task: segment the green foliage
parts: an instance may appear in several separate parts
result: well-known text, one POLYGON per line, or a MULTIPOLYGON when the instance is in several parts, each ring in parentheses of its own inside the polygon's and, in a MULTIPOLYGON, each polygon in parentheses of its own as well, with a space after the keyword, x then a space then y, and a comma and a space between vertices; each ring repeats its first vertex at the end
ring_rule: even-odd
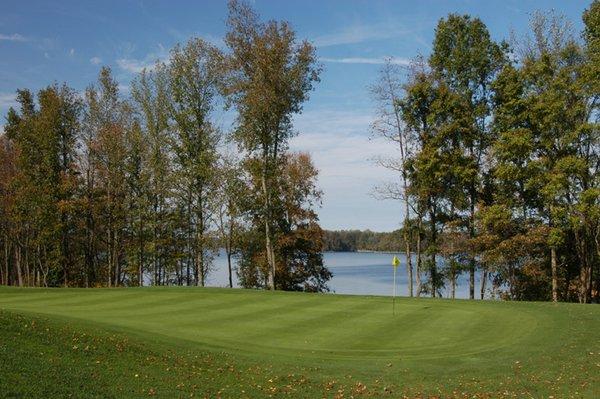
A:
POLYGON ((265 255, 268 266, 267 287, 275 290, 277 262, 274 248, 279 229, 277 225, 280 220, 277 210, 281 187, 278 186, 288 142, 294 132, 292 128, 292 116, 302 111, 302 107, 315 83, 319 81, 319 71, 314 46, 307 41, 298 42, 295 32, 287 22, 270 21, 265 23, 259 21, 258 16, 247 3, 232 0, 228 2, 229 12, 227 23, 229 28, 225 41, 231 53, 227 60, 228 68, 224 89, 229 104, 235 107, 237 115, 233 136, 240 150, 245 150, 256 165, 260 178, 260 195, 256 197, 256 202, 261 203, 260 208, 253 207, 261 213, 260 219, 265 231, 265 255))
MULTIPOLYGON (((275 204, 274 222, 277 227, 274 245, 276 260, 275 286, 279 289, 294 291, 327 291, 327 281, 333 276, 323 264, 323 232, 318 224, 318 218, 314 208, 320 204, 321 193, 316 184, 317 170, 307 154, 288 154, 283 158, 278 175, 277 187, 280 191, 275 204)), ((263 288, 268 287, 269 266, 266 253, 265 236, 261 234, 264 224, 264 213, 259 209, 261 192, 260 161, 255 159, 248 162, 246 166, 249 177, 249 191, 246 211, 251 217, 249 227, 240 240, 240 259, 238 274, 242 286, 248 288, 263 288)))
POLYGON ((483 299, 488 279, 492 282, 492 295, 502 291, 509 297, 517 299, 547 299, 549 288, 553 299, 588 301, 597 296, 599 280, 595 278, 600 262, 597 240, 598 222, 594 219, 596 203, 582 206, 590 189, 595 190, 598 184, 599 153, 596 37, 597 1, 584 14, 584 43, 577 42, 568 22, 563 17, 539 12, 532 16, 531 36, 526 36, 512 48, 492 40, 484 23, 477 18, 452 14, 438 22, 429 60, 417 59, 410 68, 403 94, 397 102, 409 142, 410 156, 405 160, 402 150, 398 171, 410 181, 395 197, 409 201, 419 226, 418 260, 426 266, 429 280, 423 289, 433 294, 445 283, 437 268, 439 257, 445 258, 445 277, 452 285, 457 273, 467 269, 470 276, 470 297, 474 297, 474 275, 477 267, 482 273, 481 295, 483 299))

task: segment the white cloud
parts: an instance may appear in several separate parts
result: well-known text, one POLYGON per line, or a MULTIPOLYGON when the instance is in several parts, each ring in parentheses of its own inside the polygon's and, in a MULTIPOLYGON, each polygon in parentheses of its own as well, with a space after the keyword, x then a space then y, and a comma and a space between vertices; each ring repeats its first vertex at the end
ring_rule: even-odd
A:
POLYGON ((186 32, 179 30, 175 28, 170 28, 166 30, 170 35, 176 39, 179 43, 183 44, 192 38, 200 38, 216 47, 225 50, 226 46, 223 37, 208 33, 186 32))
POLYGON ((227 47, 223 38, 222 37, 210 34, 203 34, 199 37, 216 47, 221 48, 219 49, 224 49, 227 47))
POLYGON ((388 58, 391 64, 397 65, 406 66, 410 65, 410 60, 406 58, 398 57, 381 57, 377 58, 357 57, 335 58, 326 57, 322 57, 319 59, 323 62, 333 63, 354 64, 373 64, 377 65, 384 64, 388 58))
POLYGON ((16 96, 14 93, 6 93, 0 92, 0 109, 4 108, 8 108, 12 106, 16 106, 17 105, 16 96))
POLYGON ((388 39, 404 35, 412 32, 406 29, 396 22, 384 23, 380 23, 368 25, 358 25, 349 26, 337 32, 316 37, 312 42, 318 47, 324 47, 340 45, 361 43, 370 41, 388 39))
POLYGON ((133 73, 141 73, 144 69, 151 70, 153 66, 154 62, 142 61, 134 59, 128 59, 125 58, 121 59, 116 60, 118 66, 122 69, 128 72, 133 73))
POLYGON ((73 48, 72 47, 69 51, 69 55, 72 56, 74 56, 75 52, 75 49, 73 48))
POLYGON ((384 203, 373 198, 372 194, 375 186, 398 178, 395 174, 377 165, 372 159, 379 157, 392 157, 397 156, 395 149, 382 139, 370 139, 370 126, 374 116, 372 111, 368 109, 351 111, 319 109, 307 111, 295 118, 294 125, 299 134, 290 141, 290 150, 309 152, 319 172, 319 185, 324 193, 323 208, 319 211, 324 228, 368 228, 382 230, 391 230, 397 228, 400 210, 398 204, 388 201, 384 203))
POLYGON ((4 41, 23 42, 28 41, 28 39, 21 35, 17 33, 13 34, 0 34, 0 41, 4 41))
POLYGON ((98 64, 102 63, 102 59, 99 57, 95 56, 90 59, 90 63, 94 65, 100 65, 98 64))
POLYGON ((168 51, 162 44, 158 44, 158 51, 147 54, 143 59, 139 59, 130 57, 126 57, 115 60, 117 64, 121 69, 130 73, 141 73, 144 69, 148 70, 152 70, 154 68, 156 61, 165 61, 168 56, 168 51))
POLYGON ((118 89, 120 93, 126 95, 130 94, 131 87, 130 86, 130 85, 120 83, 119 85, 118 83, 118 89))
POLYGON ((314 110, 295 117, 295 126, 300 134, 291 140, 291 149, 310 152, 314 157, 323 177, 345 177, 372 180, 374 176, 372 172, 374 167, 380 169, 371 160, 377 156, 391 156, 395 153, 388 143, 370 138, 370 128, 374 115, 369 111, 314 110))

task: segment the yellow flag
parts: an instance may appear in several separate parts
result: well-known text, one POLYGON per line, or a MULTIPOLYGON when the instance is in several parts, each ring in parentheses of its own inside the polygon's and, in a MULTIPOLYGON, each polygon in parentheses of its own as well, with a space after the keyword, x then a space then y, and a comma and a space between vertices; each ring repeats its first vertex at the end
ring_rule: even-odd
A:
POLYGON ((395 256, 394 256, 392 261, 392 265, 395 267, 399 266, 400 264, 400 260, 395 256))

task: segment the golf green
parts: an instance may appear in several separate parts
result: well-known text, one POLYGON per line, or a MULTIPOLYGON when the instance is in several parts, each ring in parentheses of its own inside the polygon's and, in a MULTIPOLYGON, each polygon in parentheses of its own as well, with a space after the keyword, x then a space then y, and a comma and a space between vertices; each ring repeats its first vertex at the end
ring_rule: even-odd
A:
MULTIPOLYGON (((381 297, 330 295, 204 288, 40 289, 0 288, 0 313, 9 325, 17 316, 51 326, 67 326, 70 334, 79 331, 89 335, 116 334, 134 342, 141 357, 145 352, 213 356, 215 362, 243 368, 265 367, 269 370, 264 383, 245 386, 243 378, 220 376, 215 384, 238 387, 226 394, 205 380, 189 393, 204 397, 260 397, 273 379, 291 375, 304 375, 309 382, 291 392, 279 387, 266 393, 305 397, 347 395, 437 396, 442 397, 478 395, 485 397, 508 395, 594 397, 600 394, 600 307, 591 305, 397 298, 393 315, 391 298, 381 297)), ((28 343, 20 342, 28 331, 16 327, 2 329, 4 353, 15 344, 26 357, 28 343)), ((187 396, 188 390, 161 389, 161 377, 157 375, 152 394, 187 396)), ((125 386, 125 393, 142 395, 142 388, 125 386)), ((9 375, 11 365, 4 362, 0 372, 9 375)), ((135 353, 130 353, 129 365, 136 360, 135 353)), ((111 377, 101 370, 98 379, 111 377)), ((53 342, 59 354, 61 341, 53 342)), ((121 363, 113 372, 128 366, 121 363)), ((111 357, 110 350, 102 356, 111 357)), ((91 397, 95 388, 89 387, 91 397)))

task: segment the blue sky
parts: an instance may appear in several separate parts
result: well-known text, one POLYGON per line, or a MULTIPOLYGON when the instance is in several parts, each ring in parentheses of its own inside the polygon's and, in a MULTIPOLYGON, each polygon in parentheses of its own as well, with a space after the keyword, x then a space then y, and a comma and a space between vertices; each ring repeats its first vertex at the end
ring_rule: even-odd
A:
MULTIPOLYGON (((393 149, 387 143, 370 138, 369 126, 374 116, 374 107, 367 89, 376 79, 382 58, 392 56, 401 64, 418 55, 429 55, 436 22, 451 12, 478 16, 486 23, 493 37, 500 40, 509 37, 511 31, 522 33, 526 31, 529 18, 533 11, 554 9, 571 20, 576 31, 582 30, 581 15, 590 1, 467 0, 459 1, 347 1, 308 0, 302 1, 254 0, 253 5, 264 19, 285 19, 293 24, 300 38, 306 38, 315 44, 324 69, 322 79, 294 125, 300 134, 291 141, 292 149, 310 152, 321 173, 319 182, 324 194, 320 217, 323 227, 330 229, 355 228, 388 231, 399 227, 402 214, 400 203, 376 200, 371 194, 374 185, 396 178, 371 160, 378 155, 394 155, 393 149)), ((157 59, 165 57, 172 45, 197 35, 221 47, 225 31, 226 1, 20 1, 4 0, 0 17, 0 126, 9 107, 14 104, 14 93, 17 88, 39 89, 53 82, 66 82, 79 91, 94 81, 102 64, 111 66, 125 93, 134 74, 157 59)), ((229 127, 227 115, 217 118, 224 129, 229 127)))

